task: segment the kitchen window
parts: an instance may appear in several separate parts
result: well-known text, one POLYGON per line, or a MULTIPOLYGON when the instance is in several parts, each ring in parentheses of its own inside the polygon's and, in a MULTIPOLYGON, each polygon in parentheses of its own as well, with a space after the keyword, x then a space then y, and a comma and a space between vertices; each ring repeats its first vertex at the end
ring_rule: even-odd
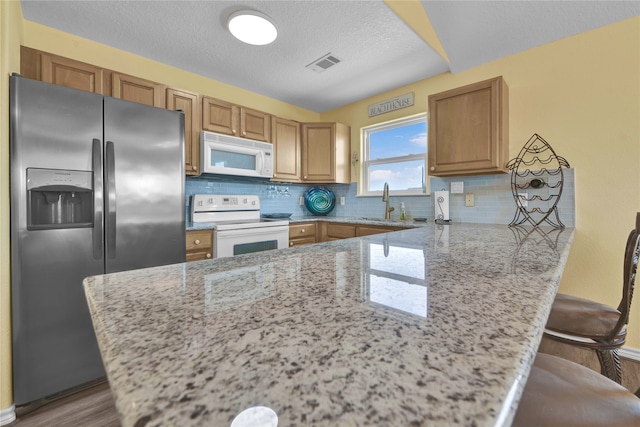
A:
POLYGON ((427 193, 425 168, 427 156, 427 124, 426 115, 420 115, 369 127, 363 129, 363 182, 361 195, 368 196, 381 195, 385 182, 389 184, 390 195, 422 195, 427 193))

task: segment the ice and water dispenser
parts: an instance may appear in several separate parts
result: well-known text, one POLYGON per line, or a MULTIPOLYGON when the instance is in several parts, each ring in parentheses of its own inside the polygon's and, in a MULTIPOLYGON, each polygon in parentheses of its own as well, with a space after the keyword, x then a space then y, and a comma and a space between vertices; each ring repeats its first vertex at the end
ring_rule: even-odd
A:
POLYGON ((27 229, 32 230, 89 227, 93 227, 93 173, 89 171, 64 170, 50 169, 27 168, 27 229))

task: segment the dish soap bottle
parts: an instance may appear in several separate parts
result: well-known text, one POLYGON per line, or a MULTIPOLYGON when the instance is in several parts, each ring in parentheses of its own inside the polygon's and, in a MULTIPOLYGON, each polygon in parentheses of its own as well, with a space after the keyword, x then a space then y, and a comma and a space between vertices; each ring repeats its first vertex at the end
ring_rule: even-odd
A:
POLYGON ((400 207, 401 211, 401 215, 400 218, 402 221, 406 220, 405 205, 405 203, 403 202, 401 202, 400 207))

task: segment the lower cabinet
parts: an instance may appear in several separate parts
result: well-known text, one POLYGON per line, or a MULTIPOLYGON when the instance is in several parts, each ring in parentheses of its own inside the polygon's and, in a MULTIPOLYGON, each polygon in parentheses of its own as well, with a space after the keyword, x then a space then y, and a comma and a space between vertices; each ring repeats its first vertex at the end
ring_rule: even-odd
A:
POLYGON ((297 223, 289 225, 289 247, 301 245, 316 243, 317 241, 317 231, 318 227, 316 222, 310 222, 306 223, 297 223))
POLYGON ((350 238, 396 231, 404 229, 403 227, 396 227, 372 225, 367 225, 327 222, 320 222, 320 237, 319 241, 329 241, 350 238))
POLYGON ((371 225, 358 225, 356 228, 356 235, 357 237, 375 234, 377 234, 395 231, 403 229, 398 227, 375 226, 371 225))
POLYGON ((356 225, 352 224, 346 224, 338 223, 326 222, 322 224, 321 241, 329 241, 349 238, 356 237, 356 225))
POLYGON ((204 260, 213 258, 213 230, 195 230, 195 231, 186 231, 186 262, 204 260))

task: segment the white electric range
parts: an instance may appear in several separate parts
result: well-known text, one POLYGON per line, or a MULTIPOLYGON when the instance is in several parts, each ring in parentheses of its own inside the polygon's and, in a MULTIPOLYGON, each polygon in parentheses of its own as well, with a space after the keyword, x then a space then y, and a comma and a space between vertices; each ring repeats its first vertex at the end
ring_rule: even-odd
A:
POLYGON ((260 201, 258 195, 231 195, 193 194, 191 201, 192 222, 209 222, 213 228, 214 258, 219 258, 274 249, 280 249, 288 247, 289 232, 288 227, 289 219, 262 219, 260 213, 260 201))

